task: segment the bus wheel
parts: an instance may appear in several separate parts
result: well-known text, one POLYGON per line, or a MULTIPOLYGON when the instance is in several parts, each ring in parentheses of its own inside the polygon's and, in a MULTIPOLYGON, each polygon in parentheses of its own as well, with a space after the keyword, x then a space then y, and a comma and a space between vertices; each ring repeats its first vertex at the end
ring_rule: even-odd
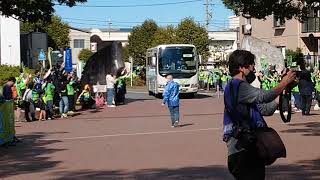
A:
POLYGON ((148 91, 148 95, 151 96, 153 95, 153 92, 152 91, 148 91))
POLYGON ((156 96, 154 97, 161 99, 162 98, 162 94, 158 93, 154 95, 156 96))

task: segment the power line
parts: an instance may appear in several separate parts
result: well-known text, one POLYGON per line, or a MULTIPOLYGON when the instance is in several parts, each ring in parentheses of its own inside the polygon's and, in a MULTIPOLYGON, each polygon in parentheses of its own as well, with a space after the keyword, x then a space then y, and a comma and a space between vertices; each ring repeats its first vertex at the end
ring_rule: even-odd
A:
MULTIPOLYGON (((95 19, 90 19, 74 18, 64 18, 64 17, 61 19, 72 20, 78 21, 93 22, 101 22, 106 23, 110 21, 100 19, 101 20, 95 19)), ((122 24, 120 23, 133 24, 141 24, 145 21, 111 21, 112 22, 122 24)), ((180 21, 156 21, 156 23, 172 23, 174 24, 182 22, 180 21)), ((205 22, 202 20, 200 21, 195 21, 198 22, 205 22)))
MULTIPOLYGON (((98 8, 123 8, 138 7, 142 7, 159 6, 173 5, 182 4, 186 4, 188 3, 199 2, 203 0, 187 0, 189 1, 184 1, 163 3, 144 4, 120 5, 89 5, 79 4, 75 6, 77 7, 81 7, 98 8)), ((61 6, 66 6, 68 5, 62 4, 56 4, 54 5, 61 6)))

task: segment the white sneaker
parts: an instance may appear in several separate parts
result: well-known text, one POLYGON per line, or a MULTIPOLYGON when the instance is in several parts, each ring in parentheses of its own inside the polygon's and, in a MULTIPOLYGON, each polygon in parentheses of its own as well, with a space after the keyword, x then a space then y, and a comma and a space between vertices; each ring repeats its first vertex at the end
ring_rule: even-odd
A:
POLYGON ((176 127, 178 126, 179 122, 177 121, 175 121, 173 126, 176 127))
POLYGON ((287 110, 286 112, 283 113, 286 117, 288 114, 287 110))
POLYGON ((294 111, 298 113, 301 112, 303 111, 299 109, 298 109, 294 111))
POLYGON ((277 109, 274 113, 278 114, 279 113, 281 112, 278 110, 277 109))
POLYGON ((108 105, 108 107, 117 107, 114 105, 108 105))
POLYGON ((314 107, 315 112, 316 111, 320 110, 320 108, 318 104, 317 103, 314 107))

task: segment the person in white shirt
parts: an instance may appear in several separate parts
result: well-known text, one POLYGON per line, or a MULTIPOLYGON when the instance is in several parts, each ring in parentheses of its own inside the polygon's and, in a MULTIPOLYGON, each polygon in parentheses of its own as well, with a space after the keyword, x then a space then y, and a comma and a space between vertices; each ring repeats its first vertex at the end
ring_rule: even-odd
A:
POLYGON ((111 74, 107 74, 106 78, 107 90, 107 106, 110 107, 115 107, 114 100, 115 92, 115 88, 116 78, 114 74, 110 73, 111 74))

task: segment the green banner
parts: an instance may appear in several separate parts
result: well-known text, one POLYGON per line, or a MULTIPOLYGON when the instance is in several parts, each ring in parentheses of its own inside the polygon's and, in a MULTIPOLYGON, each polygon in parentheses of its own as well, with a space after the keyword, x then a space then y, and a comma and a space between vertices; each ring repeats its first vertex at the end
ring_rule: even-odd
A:
POLYGON ((15 135, 14 112, 14 106, 12 101, 8 101, 4 103, 0 103, 0 145, 10 142, 12 142, 15 135))

